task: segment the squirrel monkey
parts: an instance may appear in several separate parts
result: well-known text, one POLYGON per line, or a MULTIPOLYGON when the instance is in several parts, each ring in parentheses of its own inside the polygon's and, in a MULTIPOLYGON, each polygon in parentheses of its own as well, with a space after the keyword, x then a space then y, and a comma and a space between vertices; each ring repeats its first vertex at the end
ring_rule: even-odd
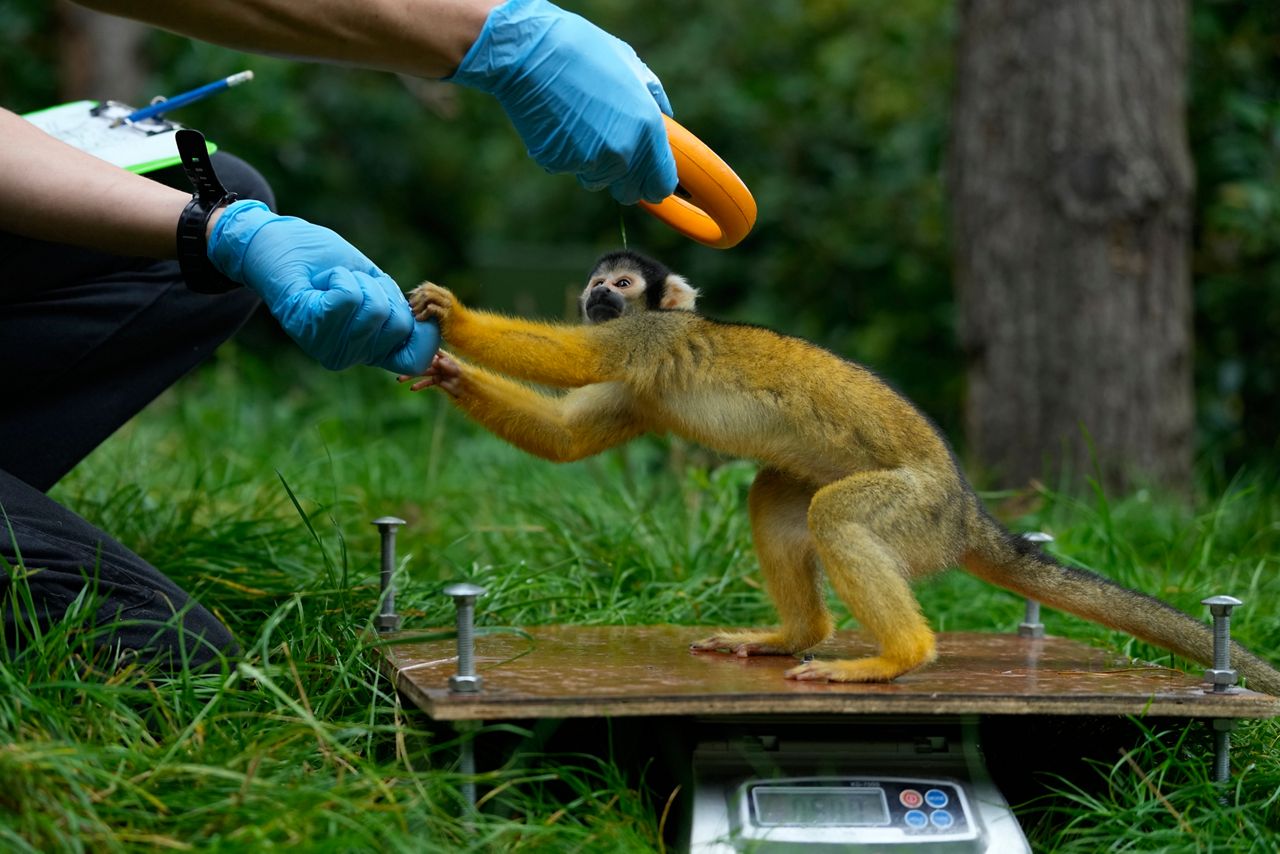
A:
MULTIPOLYGON (((594 266, 580 300, 584 325, 533 322, 466 308, 448 289, 426 282, 409 296, 418 319, 437 319, 448 346, 471 365, 441 352, 413 390, 439 385, 469 417, 525 451, 556 462, 582 459, 650 431, 670 431, 724 453, 757 459, 762 466, 748 494, 750 522, 764 580, 781 622, 776 630, 724 632, 694 642, 692 650, 725 650, 741 656, 792 655, 828 639, 835 627, 824 601, 822 574, 879 648, 876 656, 853 660, 811 660, 786 671, 788 679, 857 682, 889 681, 935 659, 935 638, 909 586, 914 580, 955 565, 1003 588, 1128 633, 1200 662, 1212 661, 1212 637, 1207 625, 1158 601, 1086 571, 1063 566, 1002 527, 986 512, 936 427, 911 404, 868 370, 807 342, 755 326, 717 322, 693 312, 697 293, 684 279, 644 256, 625 251, 607 254, 594 266), (571 390, 561 396, 543 394, 509 378, 571 390)), ((1232 663, 1257 688, 1280 694, 1280 672, 1236 644, 1232 663)))

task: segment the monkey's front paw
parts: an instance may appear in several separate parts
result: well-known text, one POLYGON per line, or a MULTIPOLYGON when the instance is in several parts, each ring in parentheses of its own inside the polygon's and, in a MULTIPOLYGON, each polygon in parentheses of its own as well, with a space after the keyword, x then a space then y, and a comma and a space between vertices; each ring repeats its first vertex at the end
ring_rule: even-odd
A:
POLYGON ((724 632, 695 642, 690 645, 691 651, 726 651, 741 657, 768 655, 789 655, 807 648, 820 640, 809 643, 798 642, 788 638, 780 632, 724 632))
POLYGON ((454 310, 461 307, 461 303, 448 289, 430 282, 425 282, 410 293, 409 302, 418 321, 437 320, 443 327, 454 310))

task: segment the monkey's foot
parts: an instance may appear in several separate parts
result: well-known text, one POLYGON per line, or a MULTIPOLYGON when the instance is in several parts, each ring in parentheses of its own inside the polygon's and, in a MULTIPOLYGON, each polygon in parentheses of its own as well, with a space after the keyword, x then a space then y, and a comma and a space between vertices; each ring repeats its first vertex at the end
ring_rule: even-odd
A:
POLYGON ((856 682, 887 682, 933 660, 932 656, 909 663, 878 656, 852 660, 810 661, 789 670, 785 673, 786 678, 802 681, 856 682))
POLYGON ((694 651, 726 651, 741 657, 772 655, 790 655, 811 647, 822 641, 826 637, 806 638, 792 638, 780 632, 724 632, 692 643, 689 648, 694 651))

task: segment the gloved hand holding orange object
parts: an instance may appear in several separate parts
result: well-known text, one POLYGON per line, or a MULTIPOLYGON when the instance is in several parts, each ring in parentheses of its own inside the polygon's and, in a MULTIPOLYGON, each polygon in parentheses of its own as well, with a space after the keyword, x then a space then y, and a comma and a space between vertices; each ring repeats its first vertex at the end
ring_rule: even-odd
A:
POLYGON ((583 187, 590 190, 608 188, 616 200, 624 204, 661 201, 675 190, 678 177, 662 116, 673 111, 660 82, 630 46, 582 18, 543 0, 510 0, 492 10, 480 34, 449 80, 493 95, 505 109, 533 159, 551 173, 574 173, 583 187))

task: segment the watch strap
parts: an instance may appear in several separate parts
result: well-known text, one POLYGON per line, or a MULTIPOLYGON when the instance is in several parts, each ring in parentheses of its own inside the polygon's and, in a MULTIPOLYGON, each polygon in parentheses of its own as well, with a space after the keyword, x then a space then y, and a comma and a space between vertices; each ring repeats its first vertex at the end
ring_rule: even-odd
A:
POLYGON ((183 168, 194 189, 193 197, 181 213, 177 228, 177 256, 181 272, 189 289, 196 292, 213 294, 226 292, 241 286, 216 270, 208 258, 207 249, 207 227, 209 219, 218 208, 236 200, 238 195, 227 191, 218 178, 209 156, 205 139, 199 131, 182 129, 176 132, 176 141, 183 168))

